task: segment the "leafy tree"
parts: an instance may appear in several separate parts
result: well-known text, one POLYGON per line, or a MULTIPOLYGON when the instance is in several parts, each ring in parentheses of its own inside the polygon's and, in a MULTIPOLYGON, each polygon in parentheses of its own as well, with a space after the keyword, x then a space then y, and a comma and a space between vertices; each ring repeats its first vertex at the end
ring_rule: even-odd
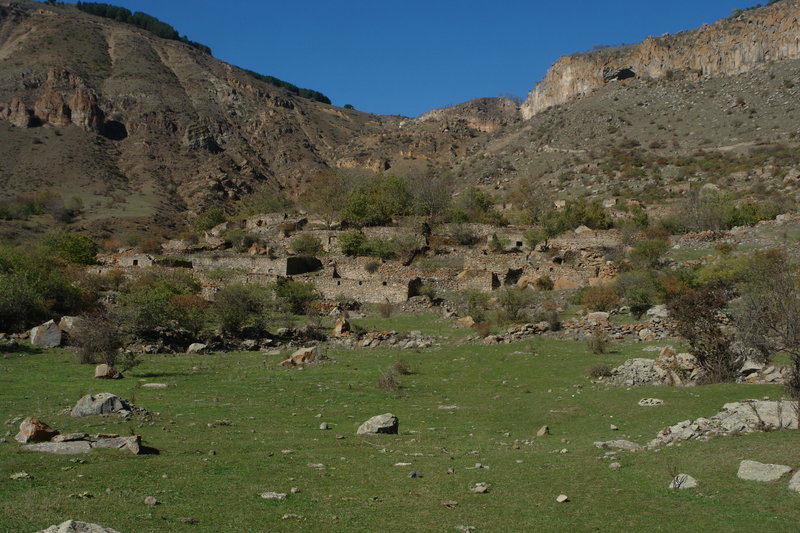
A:
POLYGON ((62 259, 69 262, 86 265, 93 264, 99 248, 97 244, 90 238, 86 236, 73 233, 53 233, 45 236, 42 240, 42 245, 49 250, 62 259))
POLYGON ((318 237, 310 234, 302 234, 295 237, 291 242, 291 246, 294 252, 302 255, 315 256, 321 252, 323 248, 322 243, 318 237))
POLYGON ((249 326, 261 329, 265 328, 266 312, 270 305, 271 300, 269 288, 255 284, 236 283, 227 286, 218 291, 211 306, 211 311, 223 333, 231 335, 239 335, 244 328, 249 326))
POLYGON ((193 223, 195 230, 199 233, 205 232, 226 221, 228 217, 222 208, 218 206, 210 207, 202 211, 195 219, 193 223))
POLYGON ((350 230, 341 234, 338 240, 340 249, 343 254, 350 256, 356 256, 360 254, 367 239, 366 235, 358 230, 350 230))
POLYGON ((279 278, 272 286, 280 305, 288 311, 294 314, 304 314, 307 304, 316 298, 316 293, 313 284, 301 282, 284 278, 279 278))
POLYGON ((630 256, 633 262, 643 268, 653 268, 657 266, 663 255, 669 248, 669 243, 661 239, 644 239, 635 243, 631 251, 630 256))
POLYGON ((356 227, 385 225, 391 223, 393 216, 409 215, 412 204, 412 195, 405 179, 392 175, 385 175, 375 179, 368 183, 355 188, 348 193, 342 213, 342 220, 345 224, 356 227))

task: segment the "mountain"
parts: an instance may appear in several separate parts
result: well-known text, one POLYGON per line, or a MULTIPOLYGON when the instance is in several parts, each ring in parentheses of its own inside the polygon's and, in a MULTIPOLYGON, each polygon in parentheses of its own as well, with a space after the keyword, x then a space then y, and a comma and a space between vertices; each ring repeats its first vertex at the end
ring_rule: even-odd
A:
MULTIPOLYGON (((181 40, 160 38, 139 27, 84 13, 71 5, 52 5, 28 1, 0 2, 0 146, 7 157, 0 159, 0 201, 13 202, 39 194, 81 199, 83 214, 72 226, 106 236, 126 230, 170 234, 180 229, 188 217, 211 205, 231 205, 256 191, 292 197, 313 185, 313 178, 334 173, 392 172, 417 179, 437 170, 449 170, 462 185, 478 183, 503 197, 521 181, 533 182, 540 194, 552 196, 634 194, 686 177, 677 160, 704 151, 744 157, 765 148, 792 152, 798 141, 797 81, 800 77, 800 2, 784 0, 694 30, 648 39, 639 44, 570 55, 559 59, 521 105, 504 98, 483 98, 426 113, 416 118, 374 115, 314 101, 222 61, 181 40)), ((3 224, 6 234, 42 231, 50 224, 45 216, 3 224)), ((754 157, 757 164, 768 164, 770 158, 754 157)))

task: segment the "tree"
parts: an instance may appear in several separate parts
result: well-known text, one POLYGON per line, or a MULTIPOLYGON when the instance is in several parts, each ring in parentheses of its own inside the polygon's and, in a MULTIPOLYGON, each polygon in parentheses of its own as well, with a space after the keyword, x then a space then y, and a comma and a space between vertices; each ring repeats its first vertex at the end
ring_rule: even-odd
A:
POLYGON ((271 300, 268 288, 262 285, 241 283, 236 283, 227 286, 218 291, 211 306, 211 311, 223 333, 230 335, 238 335, 246 326, 251 326, 261 330, 266 326, 265 316, 271 300))
POLYGON ((86 236, 73 233, 53 233, 45 236, 42 240, 43 246, 51 251, 63 260, 74 263, 86 265, 93 264, 99 248, 97 244, 90 238, 86 236))
POLYGON ((226 221, 228 217, 222 208, 218 206, 213 206, 204 210, 199 214, 198 214, 193 223, 195 230, 199 233, 205 232, 226 221))
POLYGON ((749 348, 757 353, 769 353, 786 352, 791 358, 791 375, 786 387, 791 397, 798 402, 798 409, 800 409, 800 320, 800 290, 797 264, 791 264, 782 253, 769 253, 763 255, 760 260, 754 263, 755 268, 751 274, 734 309, 734 322, 738 329, 740 338, 749 348))
POLYGON ((744 361, 741 355, 734 353, 731 347, 734 338, 722 331, 718 318, 728 301, 728 296, 724 290, 715 288, 695 290, 687 290, 672 298, 668 303, 669 314, 677 320, 677 332, 689 342, 692 354, 696 357, 699 365, 703 372, 702 381, 708 383, 729 382, 734 381, 744 361))
POLYGON ((281 306, 286 310, 294 314, 304 314, 308 303, 316 298, 316 292, 313 284, 301 282, 284 278, 280 278, 271 286, 281 306))

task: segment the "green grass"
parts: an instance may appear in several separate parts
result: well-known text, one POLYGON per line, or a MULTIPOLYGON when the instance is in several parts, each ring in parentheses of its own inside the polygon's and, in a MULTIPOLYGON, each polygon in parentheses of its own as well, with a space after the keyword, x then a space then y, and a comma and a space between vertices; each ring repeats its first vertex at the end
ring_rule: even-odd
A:
MULTIPOLYGON (((473 525, 480 531, 675 531, 678 523, 697 531, 796 531, 800 515, 800 495, 787 491, 787 479, 767 484, 738 480, 735 473, 742 458, 800 467, 799 433, 787 431, 725 438, 651 451, 619 454, 622 469, 612 472, 592 441, 624 437, 644 444, 667 424, 716 413, 724 402, 762 396, 781 397, 779 386, 725 385, 690 388, 612 388, 592 384, 585 375, 592 364, 615 365, 631 356, 643 356, 642 343, 613 345, 613 352, 600 356, 588 354, 584 343, 538 339, 532 342, 538 355, 531 355, 528 343, 494 346, 452 345, 429 351, 331 349, 332 361, 298 370, 276 366, 281 357, 254 353, 149 356, 122 381, 100 382, 67 351, 0 354, 0 421, 15 416, 37 416, 62 431, 137 433, 161 454, 137 456, 115 450, 97 450, 77 458, 23 452, 13 440, 0 445, 0 532, 32 532, 71 518, 103 524, 126 533, 158 531, 375 531, 389 529, 450 532, 457 525, 473 525), (60 413, 85 393, 114 392, 155 413, 152 420, 125 421, 113 416, 75 419, 60 413), (370 416, 390 411, 400 417, 400 435, 355 437, 355 428, 370 416), (397 393, 377 389, 379 375, 400 357, 416 372, 398 378, 403 388, 397 393), (701 489, 676 492, 667 489, 672 467, 698 478, 701 489), (292 486, 301 490, 281 502, 259 499, 262 491, 288 492, 292 486), (664 407, 642 408, 636 401, 650 395, 666 400, 664 407), (492 484, 488 494, 473 495, 468 488, 480 481, 492 484), (142 382, 167 382, 165 391, 139 388, 142 382), (536 439, 537 428, 548 423, 553 435, 536 439), (11 481, 10 474, 26 470, 34 479, 11 481), (142 502, 147 495, 156 496, 163 504, 151 508, 142 502), (176 522, 179 517, 195 517, 195 526, 176 522), (556 504, 559 493, 569 494, 571 503, 556 504), (85 491, 94 496, 88 500, 69 497, 85 491), (441 505, 449 499, 460 503, 454 510, 441 505), (408 479, 410 470, 421 471, 423 478, 408 479), (322 421, 332 424, 330 432, 317 429, 322 421), (231 426, 206 426, 226 418, 231 426), (439 405, 458 405, 458 410, 441 410, 439 405), (324 471, 309 467, 309 463, 324 463, 324 471), (469 469, 477 463, 489 465, 491 469, 469 469), (515 439, 532 441, 513 449, 515 439), (302 517, 281 519, 287 513, 302 517)), ((395 317, 395 330, 406 324, 425 331, 420 319, 395 317)), ((431 333, 444 328, 430 320, 431 333)))

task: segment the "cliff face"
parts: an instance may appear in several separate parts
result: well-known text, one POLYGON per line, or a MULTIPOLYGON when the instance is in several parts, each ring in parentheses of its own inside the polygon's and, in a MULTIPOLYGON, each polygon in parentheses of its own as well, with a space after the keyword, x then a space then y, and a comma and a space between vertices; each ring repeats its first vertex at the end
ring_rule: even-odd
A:
POLYGON ((800 0, 783 0, 772 5, 747 11, 737 17, 724 19, 697 29, 659 37, 649 37, 639 44, 605 49, 562 57, 551 66, 544 78, 528 95, 521 107, 522 118, 528 119, 545 109, 586 95, 606 84, 630 77, 659 78, 676 75, 683 76, 708 76, 737 74, 750 70, 763 61, 799 58, 800 54, 800 0))

